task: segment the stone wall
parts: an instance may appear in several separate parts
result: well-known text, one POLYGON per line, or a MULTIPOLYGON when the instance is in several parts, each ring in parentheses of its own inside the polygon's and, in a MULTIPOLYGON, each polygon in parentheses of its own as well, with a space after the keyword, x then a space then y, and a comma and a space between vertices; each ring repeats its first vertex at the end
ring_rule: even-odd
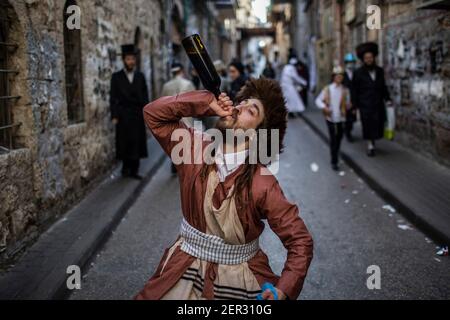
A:
POLYGON ((449 47, 450 39, 450 12, 435 10, 414 10, 409 9, 401 14, 392 13, 385 28, 385 42, 384 63, 392 97, 397 107, 397 140, 406 145, 437 160, 446 165, 450 165, 450 55, 449 47))
MULTIPOLYGON (((396 141, 445 165, 450 166, 450 84, 450 12, 441 10, 417 9, 419 1, 411 0, 400 1, 360 0, 328 1, 322 0, 312 3, 308 11, 313 17, 306 22, 311 24, 307 29, 319 37, 316 47, 316 54, 318 58, 318 73, 321 80, 328 81, 331 67, 326 65, 332 58, 349 52, 354 52, 358 44, 367 41, 376 41, 380 47, 379 64, 385 68, 386 77, 396 109, 397 120, 396 141), (381 30, 369 30, 366 25, 366 9, 369 4, 380 5, 382 26, 381 30), (334 31, 338 29, 337 21, 331 22, 330 13, 324 10, 332 7, 336 2, 340 4, 342 12, 342 42, 339 46, 339 33, 334 34, 325 28, 328 22, 334 25, 334 31), (319 28, 314 32, 314 23, 320 22, 319 28), (326 57, 322 62, 319 57, 326 57)), ((334 15, 332 19, 337 20, 338 16, 334 15)))
POLYGON ((110 121, 109 106, 109 85, 111 74, 122 67, 120 56, 120 44, 134 42, 136 30, 140 30, 141 65, 151 93, 159 92, 166 75, 167 50, 160 34, 160 24, 164 15, 159 1, 147 0, 120 1, 82 0, 76 1, 81 9, 82 67, 85 121, 68 125, 65 87, 63 21, 64 0, 16 0, 10 2, 15 12, 10 37, 20 45, 11 56, 11 67, 20 71, 12 81, 12 92, 21 96, 14 108, 13 115, 15 122, 22 122, 15 136, 20 148, 0 156, 0 261, 9 260, 29 242, 33 240, 47 224, 85 194, 89 186, 108 171, 114 163, 114 129, 110 121), (152 69, 155 80, 150 81, 152 69), (151 82, 157 87, 151 89, 151 82))

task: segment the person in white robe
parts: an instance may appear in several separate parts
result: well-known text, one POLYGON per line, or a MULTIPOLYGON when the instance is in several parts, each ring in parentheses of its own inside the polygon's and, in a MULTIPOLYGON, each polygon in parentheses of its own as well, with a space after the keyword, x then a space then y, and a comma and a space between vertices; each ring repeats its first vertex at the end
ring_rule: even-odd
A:
POLYGON ((298 64, 298 60, 295 58, 291 58, 288 63, 283 69, 280 81, 280 83, 286 103, 290 116, 303 112, 305 108, 304 104, 299 94, 299 89, 307 86, 307 81, 298 74, 296 66, 298 64))

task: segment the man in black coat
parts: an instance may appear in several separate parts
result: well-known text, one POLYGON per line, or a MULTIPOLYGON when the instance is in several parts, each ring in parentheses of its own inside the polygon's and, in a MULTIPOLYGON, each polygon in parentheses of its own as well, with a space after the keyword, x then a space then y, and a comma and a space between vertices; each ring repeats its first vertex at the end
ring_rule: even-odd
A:
POLYGON ((378 44, 370 42, 364 43, 358 46, 357 51, 358 58, 362 60, 363 66, 355 71, 352 83, 352 99, 353 107, 357 108, 360 112, 363 131, 363 138, 368 141, 368 147, 367 154, 372 157, 375 156, 375 140, 383 138, 384 134, 384 126, 386 118, 385 102, 392 104, 385 80, 384 71, 381 67, 377 66, 375 59, 378 54, 378 44))
POLYGON ((110 102, 111 114, 112 120, 116 127, 116 158, 122 160, 122 176, 128 176, 137 179, 143 179, 138 174, 140 158, 147 157, 146 131, 143 116, 143 108, 149 101, 147 87, 145 78, 143 74, 136 70, 136 56, 137 52, 134 45, 122 45, 122 57, 124 65, 124 69, 113 74, 111 81, 110 102))

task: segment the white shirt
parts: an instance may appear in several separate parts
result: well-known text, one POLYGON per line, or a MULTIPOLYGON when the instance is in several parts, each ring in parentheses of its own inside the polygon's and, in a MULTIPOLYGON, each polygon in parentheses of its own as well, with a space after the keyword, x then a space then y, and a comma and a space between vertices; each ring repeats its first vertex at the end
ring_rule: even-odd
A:
POLYGON ((233 153, 223 153, 221 145, 216 151, 215 162, 217 164, 219 179, 222 183, 227 176, 231 174, 238 169, 240 165, 244 164, 249 152, 248 150, 244 150, 239 152, 233 153))
POLYGON ((351 69, 346 69, 346 73, 349 79, 352 80, 353 78, 353 70, 351 69))
MULTIPOLYGON (((333 83, 328 86, 330 95, 329 100, 331 112, 332 112, 331 117, 327 116, 327 120, 334 123, 338 123, 346 120, 341 114, 341 110, 342 95, 344 90, 348 90, 342 85, 338 85, 335 83, 333 83)), ((326 86, 318 96, 315 101, 317 108, 323 109, 327 106, 324 100, 326 95, 326 86)), ((347 93, 347 100, 346 102, 348 106, 349 100, 349 96, 347 93)))
POLYGON ((371 70, 373 71, 369 71, 370 76, 374 82, 375 80, 376 82, 376 70, 371 70))
POLYGON ((133 83, 134 77, 134 69, 131 71, 126 70, 128 69, 124 69, 125 73, 126 74, 128 79, 130 83, 133 83))

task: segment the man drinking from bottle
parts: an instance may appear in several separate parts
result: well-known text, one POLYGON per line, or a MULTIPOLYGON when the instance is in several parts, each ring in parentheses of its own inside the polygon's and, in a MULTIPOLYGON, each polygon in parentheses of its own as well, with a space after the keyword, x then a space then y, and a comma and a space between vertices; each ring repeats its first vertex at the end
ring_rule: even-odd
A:
MULTIPOLYGON (((216 116, 220 118, 215 128, 224 135, 250 130, 256 133, 241 143, 236 143, 235 139, 224 139, 214 153, 212 162, 186 161, 176 165, 180 182, 182 217, 180 234, 174 243, 166 249, 156 270, 142 290, 136 295, 135 299, 256 299, 260 293, 263 299, 297 299, 302 288, 313 254, 312 238, 299 214, 298 207, 286 199, 277 180, 258 157, 256 162, 251 161, 251 140, 256 139, 264 142, 256 145, 260 148, 266 148, 272 157, 276 151, 272 149, 274 141, 282 152, 285 132, 287 111, 280 86, 273 80, 263 78, 249 80, 236 97, 236 107, 225 93, 217 97, 207 91, 197 91, 161 98, 147 105, 144 109, 145 122, 166 153, 170 155, 179 142, 173 136, 188 131, 189 150, 193 150, 190 159, 196 156, 195 138, 204 134, 188 127, 180 120, 184 117, 197 117, 216 116), (266 254, 259 248, 259 238, 265 227, 263 220, 267 220, 270 227, 278 236, 287 250, 287 258, 280 277, 271 270, 266 254), (268 283, 275 286, 261 292, 262 287, 266 288, 268 283)), ((213 142, 202 139, 203 146, 207 147, 213 142)))

